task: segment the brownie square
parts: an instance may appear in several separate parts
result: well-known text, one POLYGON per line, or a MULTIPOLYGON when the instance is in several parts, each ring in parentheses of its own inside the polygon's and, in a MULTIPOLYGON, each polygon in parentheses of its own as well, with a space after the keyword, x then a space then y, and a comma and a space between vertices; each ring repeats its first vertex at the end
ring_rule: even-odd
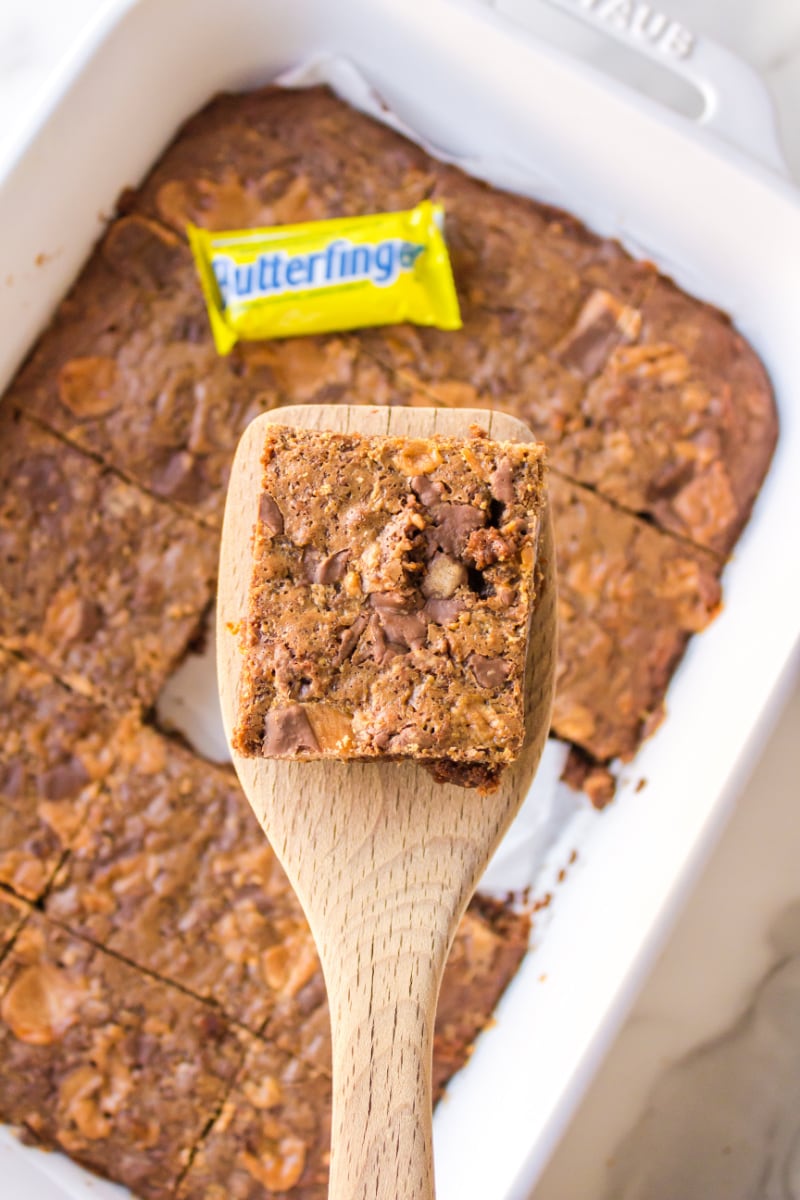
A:
POLYGON ((282 987, 275 963, 292 954, 291 934, 302 917, 298 902, 232 771, 206 762, 153 729, 137 725, 120 745, 114 766, 46 900, 47 915, 146 969, 218 1005, 232 1018, 257 1031, 281 997, 282 987))
POLYGON ((775 448, 778 428, 772 391, 764 366, 724 314, 689 297, 663 277, 658 279, 640 306, 641 330, 634 344, 617 346, 599 376, 590 384, 582 404, 582 426, 566 439, 558 454, 558 466, 624 507, 651 516, 659 525, 727 557, 747 518, 775 448))
POLYGON ((406 325, 363 331, 362 344, 381 362, 450 407, 500 408, 528 420, 537 437, 553 448, 578 417, 585 382, 596 374, 617 344, 636 335, 642 321, 637 306, 652 286, 656 275, 651 265, 631 259, 616 242, 591 235, 577 221, 521 197, 499 192, 451 167, 436 163, 436 185, 432 197, 444 206, 446 233, 464 325, 457 333, 406 325))
POLYGON ((130 215, 114 222, 8 392, 8 401, 150 492, 198 520, 220 525, 230 465, 237 440, 252 417, 279 402, 267 360, 239 353, 220 359, 213 345, 200 287, 188 249, 174 233, 153 221, 130 215))
POLYGON ((216 534, 194 524, 5 406, 0 412, 0 646, 27 654, 81 693, 109 700, 118 707, 137 701, 150 705, 196 632, 214 588, 218 547, 216 534))
POLYGON ((632 756, 644 736, 653 731, 663 716, 664 691, 691 634, 703 630, 718 612, 720 603, 719 560, 712 554, 666 534, 611 505, 588 490, 550 474, 550 493, 556 538, 558 574, 558 655, 552 728, 556 735, 576 744, 601 761, 632 756))
POLYGON ((232 741, 239 752, 250 756, 359 759, 404 757, 493 768, 514 760, 524 738, 524 675, 528 629, 535 594, 534 577, 539 516, 543 503, 543 449, 534 443, 495 443, 484 437, 413 439, 336 434, 271 426, 265 441, 261 500, 253 545, 253 568, 244 633, 239 718, 232 741))
POLYGON ((252 1040, 243 1065, 217 1119, 201 1143, 178 1190, 176 1200, 266 1200, 271 1196, 289 1194, 308 1200, 323 1200, 327 1195, 330 1135, 331 1081, 272 1045, 252 1040))
POLYGON ((154 979, 34 914, 21 932, 0 969, 0 1119, 18 1127, 27 1141, 63 1150, 81 1164, 132 1189, 143 1200, 168 1200, 189 1161, 191 1150, 219 1108, 242 1058, 242 1041, 215 1011, 183 992, 154 979))
POLYGON ((43 895, 58 865, 80 829, 112 760, 110 741, 117 722, 110 712, 71 692, 48 675, 0 649, 0 882, 33 902, 43 895))

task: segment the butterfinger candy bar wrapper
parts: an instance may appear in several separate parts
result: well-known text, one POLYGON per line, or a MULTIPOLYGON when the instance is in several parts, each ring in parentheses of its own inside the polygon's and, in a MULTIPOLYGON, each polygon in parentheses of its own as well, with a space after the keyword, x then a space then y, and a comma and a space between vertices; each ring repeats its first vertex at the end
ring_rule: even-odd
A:
POLYGON ((188 235, 200 278, 218 353, 227 354, 239 339, 259 340, 407 322, 453 330, 461 327, 458 301, 443 229, 443 207, 426 200, 411 210, 249 230, 210 232, 189 224, 188 235))

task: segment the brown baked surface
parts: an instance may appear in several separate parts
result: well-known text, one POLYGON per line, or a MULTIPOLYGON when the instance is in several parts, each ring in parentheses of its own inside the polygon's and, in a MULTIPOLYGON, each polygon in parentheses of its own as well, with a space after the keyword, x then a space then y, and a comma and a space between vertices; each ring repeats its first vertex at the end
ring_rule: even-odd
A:
POLYGON ((301 1196, 306 1200, 324 1200, 327 1195, 330 1140, 331 1085, 329 1076, 318 1074, 308 1065, 273 1044, 252 1041, 241 1070, 218 1117, 203 1140, 177 1192, 178 1200, 260 1200, 277 1195, 301 1196))
MULTIPOLYGON (((142 1198, 227 1194, 263 1200, 272 1194, 268 1179, 293 1177, 292 1195, 313 1196, 326 1186, 330 1093, 330 1036, 320 968, 305 921, 296 917, 293 931, 265 954, 264 977, 280 1001, 261 1039, 238 1030, 227 1013, 105 951, 9 898, 0 897, 0 948, 24 924, 0 968, 0 1119, 18 1127, 26 1140, 61 1149, 91 1169, 127 1186, 142 1198), (177 1184, 193 1161, 182 1188, 177 1184), (231 1086, 244 1054, 244 1066, 231 1086)), ((527 949, 529 919, 486 901, 475 901, 460 925, 445 975, 435 1037, 434 1085, 437 1096, 452 1073, 465 1063, 471 1046, 527 949)))
POLYGON ((0 410, 0 647, 26 654, 79 692, 123 706, 133 703, 151 704, 200 625, 213 590, 218 553, 215 538, 166 505, 130 485, 4 404, 0 410))
MULTIPOLYGON (((268 1028, 269 1043, 253 1042, 234 1086, 214 1126, 209 1130, 178 1193, 181 1200, 260 1200, 280 1190, 313 1198, 326 1196, 330 1128, 330 1040, 327 1008, 318 964, 315 974, 296 990, 297 1007, 273 1018, 268 1028)), ((438 1100, 450 1076, 466 1062, 468 1051, 518 965, 527 946, 526 921, 497 903, 475 900, 460 924, 446 968, 437 1014, 434 1041, 433 1092, 438 1100)))
POLYGON ((603 763, 614 758, 630 759, 646 734, 653 732, 661 720, 668 682, 691 634, 703 630, 718 612, 721 592, 715 556, 669 535, 607 503, 587 489, 553 476, 550 482, 550 497, 557 538, 558 572, 558 651, 553 729, 603 763), (603 702, 598 704, 598 687, 603 682, 603 702))
POLYGON ((0 649, 0 884, 13 889, 18 895, 33 901, 40 900, 67 849, 73 844, 112 760, 108 742, 117 721, 110 712, 81 698, 44 673, 0 649))
POLYGON ((192 1149, 221 1104, 241 1060, 243 1047, 240 1037, 219 1013, 183 992, 150 977, 32 913, 0 968, 0 1115, 21 1129, 27 1139, 63 1149, 75 1160, 126 1185, 144 1200, 172 1195, 192 1149))
MULTIPOLYGON (((281 1180, 297 1200, 324 1194, 331 1045, 323 982, 308 928, 232 777, 149 726, 151 704, 192 641, 213 595, 220 523, 233 448, 252 416, 289 403, 354 403, 501 407, 526 421, 548 448, 558 556, 561 630, 554 732, 573 742, 568 774, 599 806, 614 792, 608 760, 630 756, 661 716, 665 690, 688 637, 711 620, 720 602, 719 575, 766 472, 778 430, 771 390, 760 360, 722 313, 687 296, 653 268, 559 212, 473 181, 320 90, 220 96, 187 123, 138 191, 123 195, 118 214, 5 395, 0 415, 0 1116, 146 1197, 265 1200, 281 1180), (409 207, 428 196, 443 203, 464 325, 459 333, 403 327, 239 346, 225 359, 217 357, 184 235, 186 221, 221 229, 409 207)), ((458 930, 440 999, 435 1040, 436 1088, 460 1065, 526 950, 529 921, 506 908, 476 900, 458 930)))
POLYGON ((238 718, 232 745, 244 755, 284 758, 411 758, 497 768, 515 759, 524 738, 524 684, 527 636, 535 595, 534 573, 540 512, 544 501, 544 450, 535 443, 498 443, 484 436, 422 439, 338 434, 273 425, 266 432, 259 511, 253 537, 251 582, 242 639, 243 656, 238 718))
POLYGON ((258 1031, 275 1004, 269 963, 302 918, 300 907, 231 770, 206 763, 171 739, 137 722, 118 734, 114 764, 72 847, 71 854, 55 878, 45 904, 48 915, 138 965, 216 1004, 240 1023, 258 1031))
POLYGON ((215 230, 407 207, 426 196, 443 203, 464 327, 459 334, 409 326, 364 331, 361 343, 385 364, 435 393, 438 402, 473 407, 502 407, 523 418, 549 448, 553 466, 724 556, 731 549, 748 515, 776 442, 777 420, 769 380, 756 355, 722 312, 690 297, 659 276, 652 264, 633 259, 615 241, 596 237, 570 215, 499 192, 430 157, 393 131, 352 110, 322 88, 288 93, 268 89, 245 97, 221 96, 188 123, 126 207, 182 233, 187 220, 215 230))

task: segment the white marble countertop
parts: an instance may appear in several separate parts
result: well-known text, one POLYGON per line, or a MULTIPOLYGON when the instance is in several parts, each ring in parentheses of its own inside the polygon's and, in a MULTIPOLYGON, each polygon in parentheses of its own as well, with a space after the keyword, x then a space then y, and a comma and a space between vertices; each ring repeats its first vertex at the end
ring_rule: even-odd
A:
MULTIPOLYGON (((753 776, 743 789, 733 817, 627 1021, 536 1188, 532 1200, 800 1200, 800 819, 800 679, 795 675, 786 706, 753 776)), ((664 0, 659 8, 729 46, 761 70, 775 101, 784 151, 793 178, 800 183, 800 4, 786 0, 664 0)), ((101 7, 101 0, 4 0, 0 8, 0 157, 46 80, 87 20, 101 7)))

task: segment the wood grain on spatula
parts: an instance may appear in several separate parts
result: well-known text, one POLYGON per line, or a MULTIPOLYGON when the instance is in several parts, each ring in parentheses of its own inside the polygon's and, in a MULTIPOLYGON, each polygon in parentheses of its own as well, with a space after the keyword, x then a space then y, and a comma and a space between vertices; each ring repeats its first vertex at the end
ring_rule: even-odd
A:
MULTIPOLYGON (((409 763, 296 762, 232 756, 244 790, 304 907, 322 962, 331 1012, 334 1088, 330 1188, 332 1200, 429 1200, 434 1193, 431 1133, 431 1074, 434 1019, 441 977, 456 926, 495 847, 518 810, 532 781, 549 728, 555 670, 555 593, 553 545, 549 511, 544 510, 539 543, 542 580, 532 620, 526 674, 526 739, 519 759, 504 771, 498 791, 487 796, 471 789, 436 783, 422 767, 409 763)), ((508 415, 471 410, 372 408, 352 406, 297 406, 264 414, 251 424, 241 440, 233 466, 223 528, 218 605, 218 675, 223 718, 229 743, 236 720, 241 653, 235 628, 245 615, 252 569, 251 538, 257 515, 266 425, 270 422, 294 427, 387 436, 467 436, 475 423, 497 441, 532 441, 526 425, 508 415)))

